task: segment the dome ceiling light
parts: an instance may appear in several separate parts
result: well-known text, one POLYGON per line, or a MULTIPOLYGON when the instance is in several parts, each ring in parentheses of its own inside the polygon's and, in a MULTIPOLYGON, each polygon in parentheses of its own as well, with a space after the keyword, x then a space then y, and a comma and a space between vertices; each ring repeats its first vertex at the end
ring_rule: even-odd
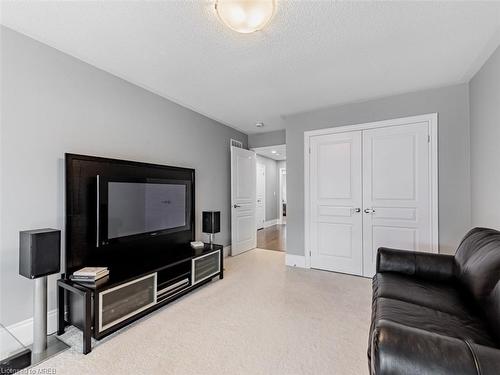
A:
POLYGON ((216 12, 223 23, 233 30, 240 33, 250 33, 261 30, 266 26, 273 16, 275 11, 275 0, 216 0, 215 5, 216 12))

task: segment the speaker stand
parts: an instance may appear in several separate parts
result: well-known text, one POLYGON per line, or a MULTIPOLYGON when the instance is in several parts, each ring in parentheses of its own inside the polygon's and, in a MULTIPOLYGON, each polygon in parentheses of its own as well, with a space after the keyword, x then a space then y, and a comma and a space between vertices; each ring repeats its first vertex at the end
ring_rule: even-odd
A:
POLYGON ((33 343, 31 346, 31 366, 34 366, 41 362, 42 362, 60 352, 69 348, 69 346, 55 337, 51 336, 47 337, 47 276, 43 276, 35 279, 34 294, 33 335, 33 343))

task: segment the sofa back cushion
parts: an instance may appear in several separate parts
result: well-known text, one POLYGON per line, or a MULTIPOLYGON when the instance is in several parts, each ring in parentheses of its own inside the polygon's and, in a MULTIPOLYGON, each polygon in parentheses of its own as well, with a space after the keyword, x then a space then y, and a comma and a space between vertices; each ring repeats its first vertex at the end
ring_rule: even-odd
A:
POLYGON ((500 293, 499 285, 500 277, 500 232, 492 229, 482 228, 474 228, 465 236, 460 245, 455 256, 456 263, 457 277, 460 283, 466 288, 473 298, 483 310, 487 317, 491 326, 496 332, 498 337, 500 337, 500 293))

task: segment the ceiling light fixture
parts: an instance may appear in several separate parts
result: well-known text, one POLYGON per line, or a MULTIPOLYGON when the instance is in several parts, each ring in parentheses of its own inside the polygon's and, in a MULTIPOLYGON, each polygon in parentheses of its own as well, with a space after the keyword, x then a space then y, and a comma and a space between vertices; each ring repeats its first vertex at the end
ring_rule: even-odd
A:
POLYGON ((273 16, 275 11, 275 0, 215 0, 215 6, 216 12, 223 23, 233 30, 240 33, 251 33, 263 29, 273 16))
POLYGON ((262 122, 257 122, 256 125, 256 127, 260 128, 264 127, 264 123, 262 122))
POLYGON ((272 154, 276 154, 278 152, 276 150, 272 150, 271 152, 272 154))

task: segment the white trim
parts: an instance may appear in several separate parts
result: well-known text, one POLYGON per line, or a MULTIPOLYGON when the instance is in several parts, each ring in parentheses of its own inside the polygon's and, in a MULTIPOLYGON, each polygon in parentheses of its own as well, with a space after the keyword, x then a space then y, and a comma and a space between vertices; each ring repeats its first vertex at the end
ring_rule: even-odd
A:
MULTIPOLYGON (((6 327, 7 330, 26 346, 32 344, 33 340, 33 317, 27 319, 13 324, 6 327)), ((57 331, 57 327, 57 309, 53 309, 47 313, 47 331, 49 335, 57 331)))
POLYGON ((264 224, 264 228, 271 227, 269 226, 277 225, 278 223, 278 219, 273 219, 271 220, 265 221, 264 224))
POLYGON ((285 263, 287 266, 303 268, 309 268, 311 267, 306 267, 306 261, 305 256, 290 254, 286 254, 285 259, 285 263))
POLYGON ((153 306, 157 304, 157 273, 154 273, 128 282, 106 290, 102 292, 98 293, 99 303, 99 332, 102 332, 111 327, 153 306), (102 322, 102 318, 103 296, 114 291, 153 277, 153 285, 154 283, 153 292, 153 300, 152 302, 137 309, 103 326, 102 322))
POLYGON ((309 179, 310 171, 310 139, 312 135, 308 132, 304 132, 304 242, 304 248, 305 260, 304 262, 305 268, 311 268, 310 253, 309 247, 310 241, 310 207, 309 203, 310 199, 310 177, 309 179))
POLYGON ((431 195, 431 205, 430 209, 431 215, 431 242, 432 248, 435 253, 439 253, 439 207, 438 203, 439 199, 439 175, 438 171, 439 167, 438 158, 438 113, 428 114, 429 120, 430 150, 430 166, 429 171, 430 175, 431 195))
POLYGON ((422 115, 398 118, 373 122, 349 125, 308 131, 303 132, 305 136, 309 137, 328 134, 366 130, 371 129, 393 126, 406 125, 413 123, 428 122, 432 125, 434 122, 437 127, 437 113, 432 113, 428 114, 422 115))
POLYGON ((223 256, 224 258, 228 257, 231 253, 231 245, 228 245, 223 247, 223 256))
POLYGON ((322 129, 307 131, 304 132, 304 220, 305 241, 304 245, 305 253, 305 264, 306 268, 310 268, 310 254, 309 247, 310 241, 310 212, 309 205, 310 195, 309 178, 310 172, 309 168, 310 160, 310 143, 311 137, 315 136, 354 131, 361 131, 370 129, 411 124, 412 123, 427 122, 429 127, 430 143, 430 166, 429 171, 430 175, 431 203, 431 232, 432 249, 434 253, 439 253, 438 198, 439 200, 438 189, 438 113, 431 113, 422 115, 399 118, 387 120, 322 129))

